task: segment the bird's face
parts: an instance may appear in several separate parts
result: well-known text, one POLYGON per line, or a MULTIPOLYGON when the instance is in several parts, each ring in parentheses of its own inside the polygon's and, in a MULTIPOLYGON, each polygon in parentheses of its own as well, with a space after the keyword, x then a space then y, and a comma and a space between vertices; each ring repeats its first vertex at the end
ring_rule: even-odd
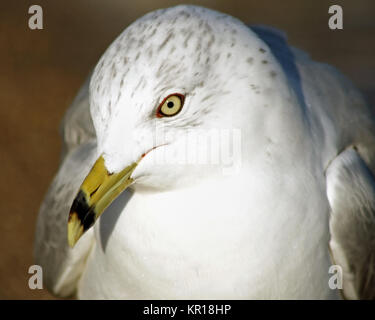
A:
POLYGON ((249 67, 263 52, 259 50, 263 43, 251 36, 246 26, 229 16, 201 8, 181 6, 151 13, 138 20, 125 30, 108 49, 96 67, 90 83, 90 106, 98 141, 98 153, 100 157, 83 183, 70 212, 68 227, 68 238, 71 245, 90 227, 115 197, 130 185, 163 189, 196 181, 207 175, 220 172, 228 164, 217 161, 211 162, 208 156, 202 164, 202 153, 219 154, 223 153, 223 132, 233 136, 233 128, 242 128, 249 121, 243 117, 234 116, 249 108, 249 104, 257 99, 255 90, 249 90, 252 73, 256 73, 260 66, 249 67))

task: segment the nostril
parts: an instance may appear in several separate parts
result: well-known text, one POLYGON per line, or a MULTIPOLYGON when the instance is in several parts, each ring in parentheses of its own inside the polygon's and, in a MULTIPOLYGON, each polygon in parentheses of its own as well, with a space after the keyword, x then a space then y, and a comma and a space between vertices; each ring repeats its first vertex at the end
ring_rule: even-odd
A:
POLYGON ((90 193, 90 197, 91 197, 96 193, 100 186, 100 184, 94 191, 90 193))

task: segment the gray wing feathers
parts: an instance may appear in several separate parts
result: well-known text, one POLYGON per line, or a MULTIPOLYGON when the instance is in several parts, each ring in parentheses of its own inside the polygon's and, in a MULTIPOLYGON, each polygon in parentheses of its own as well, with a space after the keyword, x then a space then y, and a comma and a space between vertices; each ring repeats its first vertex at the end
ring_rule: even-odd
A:
POLYGON ((95 138, 95 132, 89 108, 89 86, 91 75, 90 74, 83 85, 69 108, 66 112, 63 120, 61 124, 60 130, 63 140, 63 149, 62 160, 67 152, 95 138))
POLYGON ((330 246, 334 262, 343 268, 343 290, 345 298, 354 299, 375 299, 375 177, 371 171, 354 148, 348 148, 332 161, 326 172, 327 180, 327 194, 331 208, 330 227, 331 237, 330 246))
POLYGON ((60 167, 45 197, 40 209, 37 222, 34 252, 36 263, 42 266, 45 286, 54 294, 65 297, 74 294, 78 280, 84 268, 86 258, 93 242, 93 230, 88 231, 73 249, 69 249, 67 241, 67 221, 70 207, 82 181, 89 171, 97 156, 95 135, 89 110, 88 95, 88 86, 89 80, 87 80, 66 114, 62 124, 62 133, 64 141, 64 147, 60 167))

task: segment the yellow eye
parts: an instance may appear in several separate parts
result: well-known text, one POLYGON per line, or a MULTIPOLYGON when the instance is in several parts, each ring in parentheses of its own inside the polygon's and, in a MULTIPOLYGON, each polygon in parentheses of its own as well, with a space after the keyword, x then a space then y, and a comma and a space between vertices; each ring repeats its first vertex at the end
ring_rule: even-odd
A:
POLYGON ((183 106, 184 100, 184 96, 180 94, 171 94, 163 100, 161 104, 160 104, 157 112, 157 116, 160 117, 167 116, 167 117, 176 115, 180 112, 183 106))

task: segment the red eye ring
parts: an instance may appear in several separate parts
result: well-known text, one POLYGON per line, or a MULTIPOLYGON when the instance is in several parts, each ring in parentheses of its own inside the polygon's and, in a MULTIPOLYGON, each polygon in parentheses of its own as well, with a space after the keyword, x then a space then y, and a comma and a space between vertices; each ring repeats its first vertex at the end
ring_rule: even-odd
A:
POLYGON ((166 97, 163 100, 159 105, 156 112, 156 117, 160 118, 165 117, 171 117, 177 115, 182 109, 184 104, 185 98, 186 97, 182 94, 178 93, 173 93, 171 94, 170 94, 166 97), (161 109, 162 107, 169 98, 173 96, 177 96, 180 100, 181 102, 181 106, 179 109, 176 113, 172 115, 168 115, 162 112, 161 109))

